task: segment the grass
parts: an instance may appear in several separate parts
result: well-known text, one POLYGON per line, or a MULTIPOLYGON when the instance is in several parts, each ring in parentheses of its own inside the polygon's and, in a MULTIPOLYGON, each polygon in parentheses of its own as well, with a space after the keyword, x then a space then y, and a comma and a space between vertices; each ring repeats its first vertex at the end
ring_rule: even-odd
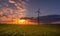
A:
POLYGON ((10 25, 4 24, 0 24, 0 36, 60 36, 60 26, 50 25, 39 25, 41 26, 35 25, 24 25, 26 26, 22 25, 10 25))

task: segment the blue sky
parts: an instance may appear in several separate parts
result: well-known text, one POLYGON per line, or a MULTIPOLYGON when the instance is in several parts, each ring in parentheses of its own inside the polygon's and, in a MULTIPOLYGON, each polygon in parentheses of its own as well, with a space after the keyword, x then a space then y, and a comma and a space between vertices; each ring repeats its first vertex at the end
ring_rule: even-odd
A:
POLYGON ((40 16, 44 16, 51 15, 60 15, 60 0, 29 0, 29 4, 28 2, 29 6, 28 4, 27 9, 28 9, 27 16, 31 17, 29 16, 33 17, 32 16, 34 17, 37 16, 37 13, 34 12, 36 12, 38 8, 40 8, 40 12, 41 12, 40 16))

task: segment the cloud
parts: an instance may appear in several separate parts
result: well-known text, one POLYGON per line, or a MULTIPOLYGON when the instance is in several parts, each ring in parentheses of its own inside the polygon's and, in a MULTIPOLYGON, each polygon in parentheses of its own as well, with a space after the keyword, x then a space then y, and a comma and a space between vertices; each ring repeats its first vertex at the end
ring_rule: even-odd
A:
POLYGON ((0 0, 0 18, 2 18, 1 22, 3 19, 4 21, 8 19, 15 18, 19 18, 19 20, 22 16, 26 16, 25 15, 26 10, 27 12, 26 5, 29 0, 0 0), (4 20, 4 18, 5 18, 5 19, 4 20))

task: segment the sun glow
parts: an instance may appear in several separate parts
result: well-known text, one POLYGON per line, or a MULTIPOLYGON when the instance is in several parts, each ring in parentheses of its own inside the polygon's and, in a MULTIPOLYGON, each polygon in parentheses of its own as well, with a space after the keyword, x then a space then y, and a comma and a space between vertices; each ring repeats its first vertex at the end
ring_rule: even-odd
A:
POLYGON ((27 20, 22 19, 18 21, 22 23, 26 21, 27 20))
MULTIPOLYGON (((27 19, 16 19, 12 21, 4 21, 4 23, 11 24, 23 25, 36 25, 37 23, 35 21, 27 19)), ((3 23, 2 21, 1 23, 3 23)))
POLYGON ((18 24, 25 25, 33 25, 37 23, 31 22, 29 20, 21 19, 18 21, 18 24))
POLYGON ((20 24, 24 24, 25 25, 26 20, 25 19, 21 19, 17 22, 20 24))

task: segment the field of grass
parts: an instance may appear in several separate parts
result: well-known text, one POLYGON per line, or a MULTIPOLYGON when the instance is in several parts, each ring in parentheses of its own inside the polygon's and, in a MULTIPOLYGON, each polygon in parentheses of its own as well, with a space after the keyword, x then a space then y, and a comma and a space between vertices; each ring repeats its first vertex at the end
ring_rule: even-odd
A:
POLYGON ((32 25, 24 25, 26 26, 22 25, 12 25, 0 24, 0 36, 60 36, 60 26, 48 25, 39 25, 41 26, 35 25, 36 26, 32 25))

